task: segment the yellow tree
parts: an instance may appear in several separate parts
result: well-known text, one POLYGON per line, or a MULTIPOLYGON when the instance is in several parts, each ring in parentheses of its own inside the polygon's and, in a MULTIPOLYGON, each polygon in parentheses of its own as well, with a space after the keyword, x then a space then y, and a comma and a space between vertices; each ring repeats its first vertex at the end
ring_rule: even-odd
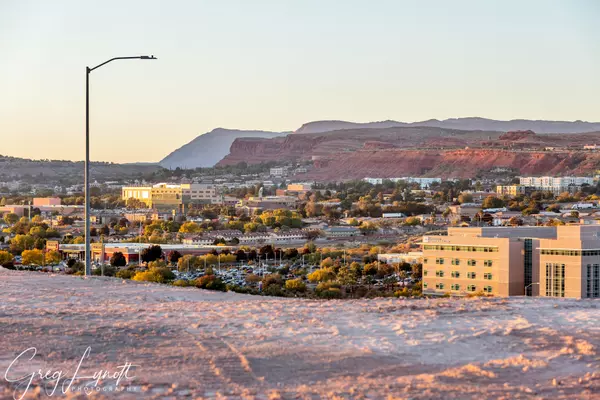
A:
POLYGON ((58 251, 51 250, 46 253, 45 260, 46 264, 58 264, 62 259, 61 255, 58 251))
POLYGON ((44 256, 41 250, 35 249, 31 250, 24 250, 22 253, 22 264, 25 265, 30 265, 34 264, 38 265, 42 265, 44 261, 44 256))
POLYGON ((0 265, 5 264, 12 261, 14 257, 10 252, 6 251, 0 251, 0 265))

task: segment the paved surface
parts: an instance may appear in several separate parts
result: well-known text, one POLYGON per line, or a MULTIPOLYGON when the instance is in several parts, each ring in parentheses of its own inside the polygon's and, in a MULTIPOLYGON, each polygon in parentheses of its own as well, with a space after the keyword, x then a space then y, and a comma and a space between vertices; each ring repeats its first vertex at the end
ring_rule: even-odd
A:
POLYGON ((60 385, 51 397, 53 382, 35 376, 27 386, 34 370, 63 371, 62 384, 72 377, 88 346, 92 350, 75 376, 84 377, 102 371, 113 372, 126 362, 136 364, 116 387, 114 379, 79 378, 71 387, 98 390, 91 398, 210 398, 319 399, 323 398, 474 399, 600 399, 600 362, 598 352, 600 344, 600 300, 518 299, 480 299, 311 301, 298 299, 281 299, 204 291, 193 288, 178 288, 98 277, 88 278, 0 270, 0 398, 88 398, 84 392, 70 390, 63 394, 60 385), (17 355, 34 346, 37 354, 27 353, 10 366, 17 355), (10 379, 23 378, 20 382, 7 383, 6 370, 10 379))

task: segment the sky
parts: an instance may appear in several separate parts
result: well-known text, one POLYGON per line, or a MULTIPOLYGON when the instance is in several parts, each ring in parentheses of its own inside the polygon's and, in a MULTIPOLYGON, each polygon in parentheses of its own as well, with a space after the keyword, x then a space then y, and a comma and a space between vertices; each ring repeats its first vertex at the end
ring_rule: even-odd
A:
POLYGON ((218 128, 291 131, 310 121, 331 119, 361 122, 386 120, 411 121, 473 116, 501 119, 532 119, 600 121, 600 1, 594 0, 437 0, 334 0, 162 0, 111 0, 95 1, 63 0, 0 0, 0 154, 38 159, 84 159, 85 127, 85 70, 116 56, 154 55, 159 59, 114 61, 90 74, 90 127, 92 160, 119 162, 155 162, 202 133, 218 128))

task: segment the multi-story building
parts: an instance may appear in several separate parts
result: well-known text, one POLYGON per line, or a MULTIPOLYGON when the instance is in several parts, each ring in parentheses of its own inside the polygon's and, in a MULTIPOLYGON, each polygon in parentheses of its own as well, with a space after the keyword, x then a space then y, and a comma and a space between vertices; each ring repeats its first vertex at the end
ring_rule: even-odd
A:
MULTIPOLYGON (((557 239, 548 239, 540 240, 539 247, 539 286, 537 290, 540 296, 557 297, 569 297, 600 298, 600 226, 590 225, 586 226, 559 226, 557 239)), ((534 281, 538 278, 534 275, 534 281)))
POLYGON ((594 185, 594 178, 590 177, 558 177, 544 176, 542 177, 519 177, 520 185, 542 191, 550 191, 554 193, 558 193, 568 191, 572 192, 580 189, 582 185, 594 185))
POLYGON ((526 193, 526 188, 525 186, 517 185, 498 185, 496 188, 496 193, 499 195, 504 195, 515 196, 526 193))
POLYGON ((384 180, 389 180, 393 182, 404 181, 408 183, 418 183, 421 189, 426 189, 430 187, 434 183, 441 183, 443 179, 439 178, 432 178, 410 177, 388 178, 373 178, 367 177, 362 180, 374 185, 378 184, 382 184, 384 180))
POLYGON ((448 293, 458 295, 479 292, 500 296, 526 295, 555 297, 600 298, 600 225, 586 226, 450 228, 447 236, 423 236, 423 289, 425 293, 436 294, 448 293))
POLYGON ((160 183, 152 186, 131 186, 122 188, 122 199, 125 200, 132 198, 142 201, 149 208, 154 208, 160 210, 174 210, 181 211, 191 204, 222 204, 222 198, 218 193, 216 187, 211 184, 188 183, 182 184, 172 184, 160 183))

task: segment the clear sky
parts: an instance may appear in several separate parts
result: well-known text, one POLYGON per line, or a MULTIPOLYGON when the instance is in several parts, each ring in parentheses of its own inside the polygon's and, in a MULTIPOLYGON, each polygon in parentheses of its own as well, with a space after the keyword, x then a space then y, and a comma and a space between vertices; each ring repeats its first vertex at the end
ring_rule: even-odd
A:
POLYGON ((337 119, 363 122, 390 119, 405 121, 471 116, 505 119, 515 118, 600 121, 600 0, 438 0, 334 0, 171 0, 113 0, 91 1, 69 0, 0 0, 0 154, 25 157, 82 160, 84 155, 85 88, 85 65, 93 66, 115 56, 154 54, 157 61, 117 61, 91 73, 91 113, 92 159, 119 162, 157 161, 193 138, 216 127, 283 131, 296 129, 305 121, 337 119))

